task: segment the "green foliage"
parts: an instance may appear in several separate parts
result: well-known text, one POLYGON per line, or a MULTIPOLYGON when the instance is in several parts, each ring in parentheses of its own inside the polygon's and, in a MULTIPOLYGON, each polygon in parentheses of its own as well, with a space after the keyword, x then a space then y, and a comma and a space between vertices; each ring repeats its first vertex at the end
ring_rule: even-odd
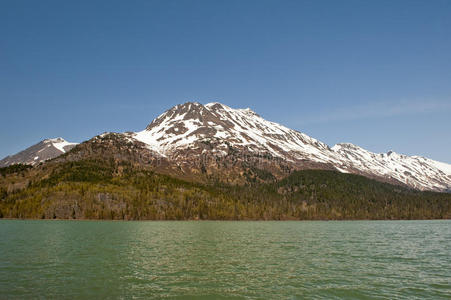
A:
POLYGON ((114 162, 108 161, 85 160, 83 161, 69 162, 62 165, 54 171, 49 178, 41 181, 38 185, 41 186, 51 186, 61 182, 84 182, 99 183, 101 182, 106 183, 110 182, 113 177, 112 175, 114 171, 114 162))
POLYGON ((273 174, 268 171, 253 167, 248 168, 250 169, 243 175, 246 177, 247 182, 251 183, 255 183, 259 182, 259 179, 263 181, 264 182, 270 182, 275 180, 276 179, 273 174))
POLYGON ((3 176, 5 176, 9 174, 18 173, 25 171, 32 168, 32 166, 31 165, 21 164, 14 164, 9 166, 1 168, 0 169, 0 174, 3 176))
POLYGON ((410 219, 451 218, 451 194, 425 192, 421 192, 372 180, 361 176, 340 173, 332 171, 312 170, 298 171, 283 179, 278 181, 265 171, 249 168, 246 175, 253 183, 245 186, 231 185, 217 182, 206 184, 190 182, 156 173, 124 161, 106 160, 99 159, 43 165, 36 173, 18 178, 29 183, 20 189, 9 193, 5 184, 0 184, 0 216, 18 218, 110 219, 141 220, 145 219, 160 220, 210 219, 229 220, 281 220, 352 219, 410 219), (260 183, 259 179, 264 179, 266 183, 260 183))

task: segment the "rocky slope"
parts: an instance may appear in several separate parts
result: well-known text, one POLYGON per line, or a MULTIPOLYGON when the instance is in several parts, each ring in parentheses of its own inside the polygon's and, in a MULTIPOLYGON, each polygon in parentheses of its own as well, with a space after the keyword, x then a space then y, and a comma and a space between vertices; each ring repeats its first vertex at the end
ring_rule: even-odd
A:
POLYGON ((0 161, 0 167, 5 167, 14 164, 27 164, 34 165, 39 163, 56 157, 72 149, 76 144, 68 142, 62 138, 57 138, 44 140, 14 155, 8 156, 1 160, 0 161))

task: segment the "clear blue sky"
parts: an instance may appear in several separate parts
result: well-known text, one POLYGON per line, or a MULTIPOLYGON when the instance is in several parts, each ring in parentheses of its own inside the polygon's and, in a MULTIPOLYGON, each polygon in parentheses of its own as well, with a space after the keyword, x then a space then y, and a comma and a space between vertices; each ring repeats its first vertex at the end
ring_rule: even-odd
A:
POLYGON ((207 102, 218 101, 235 108, 250 107, 265 118, 301 131, 330 145, 340 142, 351 142, 375 152, 393 151, 411 155, 420 155, 451 163, 451 0, 367 1, 211 1, 111 1, 41 1, 1 0, 0 5, 0 157, 12 154, 45 138, 61 136, 70 141, 79 142, 106 131, 140 131, 155 117, 175 104, 191 101, 207 102))

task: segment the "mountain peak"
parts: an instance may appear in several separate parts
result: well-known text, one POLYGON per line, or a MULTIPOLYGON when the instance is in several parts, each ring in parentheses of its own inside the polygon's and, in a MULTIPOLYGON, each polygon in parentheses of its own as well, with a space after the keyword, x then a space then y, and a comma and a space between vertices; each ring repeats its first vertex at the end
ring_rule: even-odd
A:
POLYGON ((0 167, 10 166, 9 165, 22 163, 23 164, 27 164, 34 165, 39 163, 56 157, 68 151, 77 145, 77 143, 71 143, 60 137, 55 138, 46 139, 14 155, 9 156, 1 160, 0 161, 0 167))
POLYGON ((237 111, 255 115, 258 116, 259 116, 258 114, 253 111, 249 108, 241 109, 234 109, 224 104, 217 102, 206 103, 205 106, 206 108, 212 111, 220 110, 233 111, 237 111))
POLYGON ((222 110, 226 109, 227 110, 232 110, 232 108, 226 105, 219 102, 212 102, 205 104, 205 107, 212 110, 222 109, 222 110))
POLYGON ((67 142, 66 140, 61 137, 56 137, 58 138, 51 138, 43 140, 44 143, 62 143, 67 142))
POLYGON ((298 152, 295 159, 305 159, 309 154, 320 155, 317 148, 328 149, 326 145, 301 133, 278 124, 264 119, 250 109, 235 109, 218 102, 212 102, 205 105, 197 103, 188 102, 183 104, 175 106, 158 117, 142 131, 135 134, 136 139, 149 145, 149 148, 163 155, 168 155, 182 148, 197 148, 196 143, 207 139, 216 141, 218 145, 216 151, 224 153, 224 149, 230 145, 251 152, 285 158, 294 154, 294 150, 302 149, 304 153, 298 152))

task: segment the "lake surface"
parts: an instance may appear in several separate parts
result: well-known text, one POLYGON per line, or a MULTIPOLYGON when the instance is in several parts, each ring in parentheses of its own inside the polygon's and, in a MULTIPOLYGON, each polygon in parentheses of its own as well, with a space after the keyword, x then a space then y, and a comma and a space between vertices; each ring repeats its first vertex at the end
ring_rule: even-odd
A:
POLYGON ((118 298, 173 299, 317 299, 346 298, 351 299, 436 298, 450 299, 451 294, 451 221, 350 221, 328 222, 216 222, 212 221, 172 222, 45 221, 0 220, 0 298, 11 299, 38 298, 81 299, 118 298))

